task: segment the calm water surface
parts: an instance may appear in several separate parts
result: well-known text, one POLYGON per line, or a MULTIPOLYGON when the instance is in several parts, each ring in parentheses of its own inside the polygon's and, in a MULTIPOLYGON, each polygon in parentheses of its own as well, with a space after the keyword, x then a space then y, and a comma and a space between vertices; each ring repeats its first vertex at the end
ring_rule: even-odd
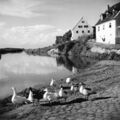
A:
POLYGON ((0 60, 0 98, 6 97, 8 95, 12 94, 11 86, 12 88, 12 86, 16 87, 17 91, 18 92, 22 90, 31 86, 34 86, 42 84, 49 84, 51 80, 51 78, 58 80, 62 78, 66 77, 75 73, 77 73, 83 71, 83 69, 94 63, 95 63, 95 61, 88 58, 84 58, 78 57, 68 58, 65 56, 54 58, 50 57, 36 56, 30 56, 24 53, 21 53, 17 54, 8 54, 2 55, 1 59, 0 60))
POLYGON ((21 54, 10 54, 2 55, 2 57, 0 61, 0 98, 2 98, 8 95, 12 94, 11 86, 13 86, 17 88, 17 92, 21 91, 21 90, 30 86, 33 86, 46 83, 47 82, 48 84, 51 80, 51 78, 53 78, 57 80, 61 78, 66 77, 69 75, 73 74, 70 70, 66 69, 63 65, 58 65, 57 61, 56 63, 56 58, 48 57, 34 56, 30 56, 24 53, 19 53, 21 54))

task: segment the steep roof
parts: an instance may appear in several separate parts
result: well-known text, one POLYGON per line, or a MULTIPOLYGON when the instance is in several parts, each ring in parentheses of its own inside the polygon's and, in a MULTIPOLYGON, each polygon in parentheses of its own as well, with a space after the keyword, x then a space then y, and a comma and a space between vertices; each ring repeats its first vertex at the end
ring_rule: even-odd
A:
POLYGON ((84 22, 89 26, 90 26, 84 17, 82 17, 78 22, 72 29, 73 30, 80 24, 81 24, 82 21, 86 21, 84 22))
POLYGON ((103 16, 105 17, 101 20, 100 18, 96 24, 97 25, 98 25, 111 20, 116 19, 116 18, 120 13, 120 2, 116 4, 111 7, 108 6, 108 10, 107 10, 102 14, 102 18, 103 16))

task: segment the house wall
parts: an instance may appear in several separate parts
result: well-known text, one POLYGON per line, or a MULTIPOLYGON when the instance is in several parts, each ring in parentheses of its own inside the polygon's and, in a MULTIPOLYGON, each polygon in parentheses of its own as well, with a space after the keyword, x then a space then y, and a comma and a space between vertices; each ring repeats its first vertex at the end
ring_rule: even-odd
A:
POLYGON ((96 42, 107 44, 116 44, 116 21, 114 20, 110 20, 112 21, 105 22, 99 25, 96 25, 96 42), (111 28, 110 26, 111 23, 111 28))
POLYGON ((93 35, 93 27, 88 25, 86 21, 85 20, 81 20, 74 28, 72 31, 72 39, 74 40, 78 39, 78 37, 85 35, 93 35), (84 22, 83 23, 83 21, 84 21, 84 22))

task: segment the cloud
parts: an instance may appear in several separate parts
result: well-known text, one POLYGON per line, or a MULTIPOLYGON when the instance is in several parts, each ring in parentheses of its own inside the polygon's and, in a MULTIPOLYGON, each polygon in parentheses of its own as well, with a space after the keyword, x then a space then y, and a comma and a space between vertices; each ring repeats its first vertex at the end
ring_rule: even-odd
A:
POLYGON ((4 22, 0 22, 0 27, 2 27, 7 23, 4 22))
POLYGON ((29 18, 34 17, 45 16, 49 14, 50 11, 51 14, 57 11, 61 11, 63 9, 63 5, 68 4, 68 0, 66 3, 66 0, 62 1, 54 0, 43 0, 45 1, 41 0, 0 0, 0 14, 2 15, 13 16, 18 17, 29 18))
POLYGON ((44 75, 52 73, 56 71, 56 63, 55 59, 51 58, 49 58, 49 61, 47 57, 31 56, 27 57, 25 53, 22 53, 22 57, 20 54, 15 54, 12 56, 13 55, 9 56, 6 56, 4 57, 3 55, 3 58, 4 60, 0 62, 0 72, 2 76, 4 76, 10 73, 13 74, 19 75, 24 74, 34 74, 36 75, 39 74, 37 75, 41 74, 41 75, 43 74, 44 75), (9 57, 9 61, 8 62, 8 57, 9 57), (17 58, 17 61, 14 59, 17 58))
POLYGON ((0 38, 1 36, 0 41, 0 47, 17 47, 30 48, 34 48, 43 47, 54 44, 55 42, 55 38, 57 35, 61 35, 65 32, 63 30, 59 29, 56 28, 56 27, 49 25, 35 25, 31 26, 20 26, 9 28, 5 30, 0 32, 0 38))
POLYGON ((13 16, 22 17, 28 18, 31 17, 41 16, 45 15, 42 13, 38 13, 33 11, 35 10, 37 6, 41 6, 43 2, 38 0, 6 0, 3 2, 4 1, 0 1, 0 14, 5 15, 13 16))

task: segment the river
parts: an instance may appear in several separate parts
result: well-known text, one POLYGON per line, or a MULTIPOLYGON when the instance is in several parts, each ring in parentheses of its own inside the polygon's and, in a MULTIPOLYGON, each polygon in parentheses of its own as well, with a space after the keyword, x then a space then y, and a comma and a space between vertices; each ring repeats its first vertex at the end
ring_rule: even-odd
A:
POLYGON ((85 60, 77 60, 80 62, 76 62, 76 60, 71 61, 66 57, 59 57, 55 58, 43 56, 37 56, 27 55, 27 54, 23 52, 24 53, 12 54, 8 54, 2 55, 1 59, 0 60, 0 98, 3 98, 7 96, 12 94, 11 86, 12 88, 12 86, 16 87, 17 91, 18 92, 22 90, 31 86, 33 87, 34 86, 42 84, 49 84, 51 80, 51 78, 55 78, 53 79, 58 80, 60 79, 76 73, 77 72, 81 70, 90 64, 90 62, 86 62, 85 60))

